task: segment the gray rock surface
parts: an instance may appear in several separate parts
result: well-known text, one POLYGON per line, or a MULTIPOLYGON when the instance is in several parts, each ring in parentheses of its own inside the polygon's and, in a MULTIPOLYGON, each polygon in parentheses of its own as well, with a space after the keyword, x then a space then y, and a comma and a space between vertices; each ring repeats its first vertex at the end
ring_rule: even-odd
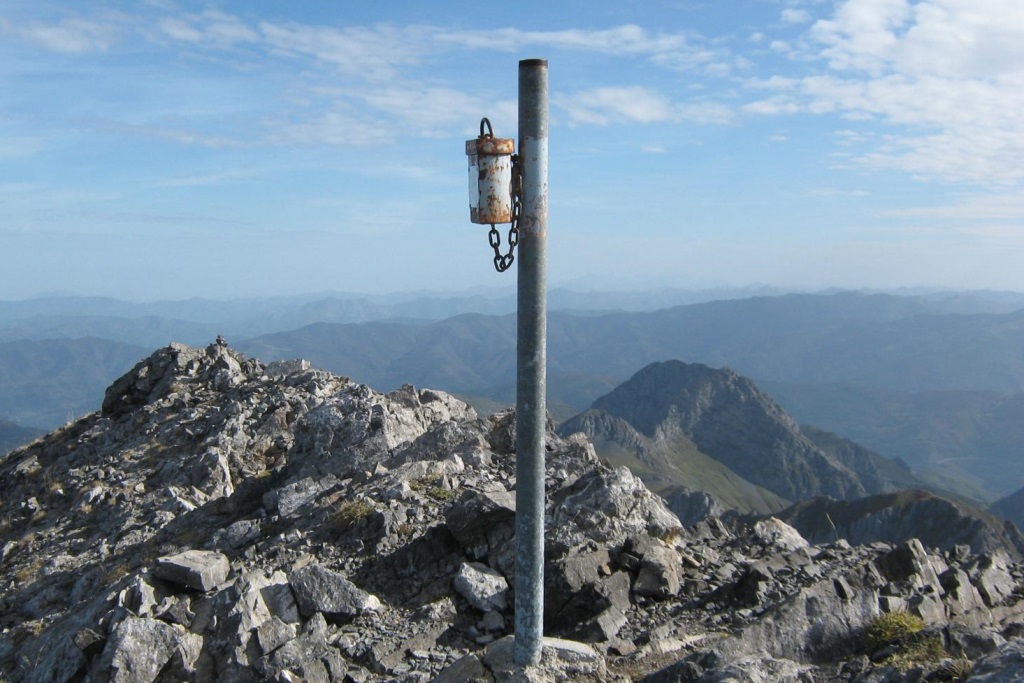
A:
POLYGON ((220 552, 189 549, 175 555, 158 558, 153 573, 159 578, 200 591, 209 591, 221 584, 227 579, 230 571, 230 564, 227 557, 220 552))
POLYGON ((295 570, 289 577, 289 582, 295 595, 300 612, 304 617, 311 617, 319 613, 333 619, 346 619, 354 617, 364 612, 378 610, 381 606, 379 599, 358 588, 343 575, 316 564, 295 570))
POLYGON ((914 679, 885 663, 898 641, 867 653, 864 629, 885 612, 905 610, 923 620, 948 657, 977 662, 976 675, 1015 668, 1012 646, 1024 631, 1024 570, 1011 552, 975 551, 968 543, 942 549, 909 539, 807 544, 775 521, 710 516, 687 528, 630 470, 603 465, 585 438, 546 435, 545 620, 549 635, 588 643, 550 643, 544 666, 517 678, 508 666, 514 618, 508 586, 514 585, 515 421, 512 411, 482 418, 451 395, 405 386, 387 394, 296 362, 269 370, 220 343, 203 350, 175 345, 159 350, 110 387, 103 412, 89 415, 0 461, 0 675, 11 683, 83 681, 325 681, 329 683, 448 680, 571 680, 622 683, 633 680, 798 680, 825 683, 941 679, 940 663, 925 662, 914 679), (495 590, 459 586, 471 569, 495 590))
POLYGON ((472 605, 483 612, 495 610, 501 611, 507 607, 507 600, 508 584, 505 578, 498 572, 480 563, 463 563, 460 567, 453 580, 453 585, 457 593, 462 596, 472 605))

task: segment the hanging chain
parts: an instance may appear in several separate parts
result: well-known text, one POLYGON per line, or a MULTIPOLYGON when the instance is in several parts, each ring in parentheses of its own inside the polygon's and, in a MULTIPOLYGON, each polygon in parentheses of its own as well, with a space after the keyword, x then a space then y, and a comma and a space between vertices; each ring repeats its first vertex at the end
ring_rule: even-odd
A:
POLYGON ((512 175, 511 188, 512 210, 511 223, 508 234, 508 250, 506 254, 501 254, 501 235, 492 222, 488 237, 490 244, 494 251, 494 266, 499 273, 507 270, 514 261, 514 250, 519 241, 519 221, 521 210, 523 185, 522 180, 522 170, 518 155, 512 155, 512 175))

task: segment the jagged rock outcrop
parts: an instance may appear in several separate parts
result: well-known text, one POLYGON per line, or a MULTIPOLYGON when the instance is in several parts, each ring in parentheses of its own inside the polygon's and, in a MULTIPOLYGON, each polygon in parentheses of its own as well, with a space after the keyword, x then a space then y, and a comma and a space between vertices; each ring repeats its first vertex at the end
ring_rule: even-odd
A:
MULTIPOLYGON (((512 681, 510 642, 514 621, 515 416, 512 411, 484 418, 448 394, 405 386, 387 395, 296 361, 265 366, 218 343, 202 350, 173 344, 141 362, 110 388, 102 409, 0 460, 0 677, 15 682, 327 681, 512 681)), ((882 680, 884 653, 868 651, 861 633, 878 614, 906 609, 941 636, 945 653, 986 662, 1012 657, 1011 645, 1024 632, 1023 569, 1004 551, 936 550, 918 542, 812 545, 778 519, 754 524, 710 517, 687 529, 631 471, 602 464, 585 438, 547 435, 545 613, 548 634, 577 642, 548 641, 547 659, 531 680, 625 681, 634 680, 882 680)))

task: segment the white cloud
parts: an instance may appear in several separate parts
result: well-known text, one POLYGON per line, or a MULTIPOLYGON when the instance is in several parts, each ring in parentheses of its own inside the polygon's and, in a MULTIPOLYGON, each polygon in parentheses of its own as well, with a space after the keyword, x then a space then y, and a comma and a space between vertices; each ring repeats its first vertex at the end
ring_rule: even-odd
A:
POLYGON ((1016 183, 1024 180, 1024 119, 1018 113, 1024 110, 1024 3, 1014 0, 847 0, 840 4, 832 18, 815 22, 808 36, 821 47, 820 56, 827 61, 830 72, 797 79, 770 79, 747 84, 752 88, 773 91, 771 96, 746 104, 744 111, 759 114, 791 114, 799 111, 838 115, 853 121, 871 120, 892 126, 890 135, 854 157, 854 161, 866 167, 900 169, 921 178, 980 183, 1016 183))
POLYGON ((213 174, 201 175, 179 176, 158 181, 154 186, 171 188, 180 187, 195 187, 218 186, 254 179, 258 175, 252 170, 232 170, 213 174))
POLYGON ((552 31, 525 31, 515 28, 491 30, 439 31, 432 38, 439 43, 448 43, 474 49, 519 52, 531 47, 643 57, 662 67, 680 70, 701 70, 724 73, 737 66, 735 59, 725 50, 707 45, 705 40, 694 34, 674 33, 653 33, 637 25, 628 24, 601 30, 571 29, 552 31))
POLYGON ((623 122, 648 124, 653 123, 676 123, 684 121, 698 123, 726 123, 732 120, 733 114, 729 108, 713 102, 679 103, 652 89, 640 86, 610 86, 581 91, 555 98, 559 106, 567 111, 573 124, 606 125, 623 122))
POLYGON ((813 197, 834 198, 852 197, 856 198, 869 196, 869 192, 860 189, 848 190, 843 190, 829 187, 812 189, 809 193, 813 197))
POLYGON ((272 122, 271 126, 275 131, 271 137, 271 142, 282 144, 290 144, 317 145, 321 144, 342 145, 361 145, 384 144, 394 142, 396 138, 394 131, 385 120, 375 120, 360 116, 341 104, 330 111, 316 116, 307 114, 294 121, 272 122))
POLYGON ((75 18, 70 18, 54 23, 38 22, 19 27, 16 31, 22 38, 38 45, 48 51, 65 54, 80 55, 108 50, 118 34, 118 27, 112 23, 75 18))
POLYGON ((466 118, 466 112, 475 112, 484 111, 494 104, 451 88, 433 87, 393 87, 369 89, 361 95, 361 99, 380 111, 398 120, 394 131, 407 134, 411 132, 422 135, 434 135, 451 130, 452 126, 464 122, 466 118))
MULTIPOLYGON (((919 207, 885 211, 883 215, 919 217, 964 220, 1024 220, 1024 191, 1008 193, 982 194, 968 196, 957 202, 943 205, 919 207)), ((1024 231, 1024 227, 1017 225, 1016 231, 1024 231)))
POLYGON ((311 58, 339 69, 348 75, 373 79, 392 79, 397 75, 399 67, 417 63, 425 50, 424 41, 430 30, 421 27, 355 26, 340 28, 325 26, 313 26, 293 23, 283 24, 261 22, 259 28, 268 49, 279 54, 311 58))
POLYGON ((819 21, 812 27, 811 36, 823 46, 823 54, 837 70, 865 70, 873 73, 892 72, 963 78, 986 78, 1019 71, 1024 60, 1024 5, 1018 0, 921 0, 912 4, 907 0, 846 0, 832 19, 819 21))
POLYGON ((789 8, 787 8, 782 11, 781 20, 784 24, 800 24, 807 23, 811 18, 808 10, 789 8))
POLYGON ((168 17, 158 21, 158 28, 169 37, 175 40, 191 43, 198 43, 203 40, 204 35, 202 31, 194 26, 190 23, 176 17, 168 17))

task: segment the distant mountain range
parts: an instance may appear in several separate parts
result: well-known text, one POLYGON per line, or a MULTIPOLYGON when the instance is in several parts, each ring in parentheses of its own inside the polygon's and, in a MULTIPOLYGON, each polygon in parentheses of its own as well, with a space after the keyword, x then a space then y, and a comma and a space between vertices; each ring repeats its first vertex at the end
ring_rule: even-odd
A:
POLYGON ((97 409, 105 388, 115 378, 129 369, 149 352, 146 348, 97 338, 78 339, 24 340, 0 343, 0 415, 21 425, 44 429, 51 429, 97 409))
MULTIPOLYGON (((1000 314, 933 314, 922 301, 891 296, 845 293, 827 296, 799 295, 706 303, 647 312, 624 312, 596 315, 555 312, 548 317, 548 372, 583 374, 620 381, 651 362, 675 358, 717 367, 728 366, 755 379, 805 384, 848 383, 904 391, 949 390, 1024 393, 1024 358, 1019 349, 1024 333, 1024 311, 1000 314)), ((429 323, 377 322, 360 325, 319 324, 298 330, 261 336, 238 344, 247 351, 264 358, 302 355, 336 372, 360 375, 359 379, 387 387, 409 380, 456 390, 494 392, 514 383, 515 316, 464 315, 429 323)))
MULTIPOLYGON (((1024 487, 1024 458, 1018 458, 1024 422, 1024 310, 1024 295, 998 292, 877 294, 847 292, 737 298, 746 292, 697 293, 677 291, 613 294, 552 290, 548 331, 548 406, 557 421, 569 419, 650 363, 671 360, 732 368, 776 398, 796 420, 854 440, 887 457, 900 459, 934 487, 952 488, 973 499, 990 501, 1024 487), (657 308, 689 298, 700 302, 657 308), (606 311, 613 308, 658 309, 606 311)), ((99 390, 153 349, 174 340, 206 345, 221 333, 237 348, 265 361, 296 357, 386 391, 408 382, 455 392, 487 411, 515 402, 515 319, 511 292, 486 292, 470 296, 347 297, 342 295, 235 302, 194 301, 135 304, 102 299, 51 299, 0 303, 0 414, 26 426, 49 429, 96 407, 99 390), (453 311, 476 311, 436 320, 453 311), (291 328, 313 320, 334 320, 291 328)))

